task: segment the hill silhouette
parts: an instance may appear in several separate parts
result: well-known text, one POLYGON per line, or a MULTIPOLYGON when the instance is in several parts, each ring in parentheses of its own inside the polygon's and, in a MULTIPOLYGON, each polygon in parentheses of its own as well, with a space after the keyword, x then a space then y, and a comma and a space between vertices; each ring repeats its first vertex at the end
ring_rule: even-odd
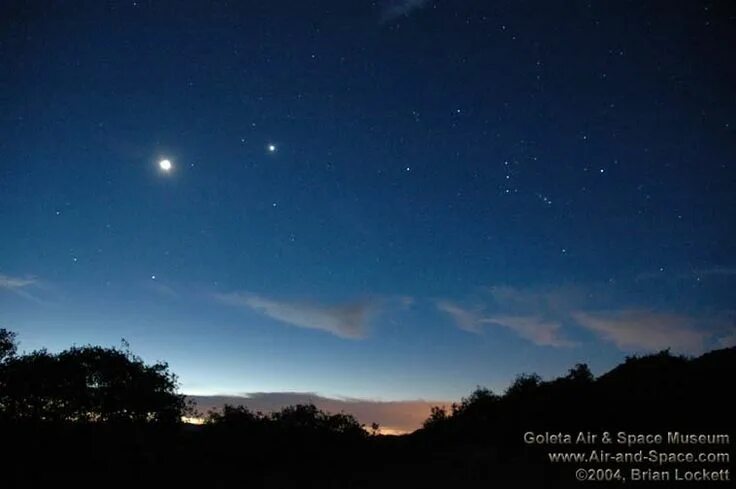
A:
MULTIPOLYGON (((244 407, 227 406, 221 411, 200 414, 207 419, 202 427, 181 423, 180 418, 194 414, 177 391, 176 377, 164 363, 147 365, 126 348, 76 347, 54 354, 42 350, 18 356, 13 333, 0 329, 0 432, 5 450, 0 477, 1 487, 42 487, 67 482, 73 487, 119 485, 142 487, 196 486, 217 487, 418 487, 586 487, 575 480, 574 471, 578 466, 629 469, 633 464, 555 463, 549 460, 549 451, 575 451, 574 446, 527 441, 530 432, 537 440, 564 433, 689 434, 722 434, 730 436, 730 444, 666 445, 653 443, 615 446, 615 450, 719 451, 733 453, 735 402, 731 393, 736 363, 736 348, 717 350, 693 359, 666 352, 632 357, 596 379, 585 364, 574 365, 565 376, 546 381, 533 374, 521 374, 502 394, 480 387, 449 409, 435 408, 420 430, 406 436, 378 436, 376 426, 366 428, 348 413, 326 413, 309 404, 291 406, 269 414, 253 412, 244 407)), ((630 481, 626 484, 641 487, 682 487, 682 482, 648 484, 630 481)), ((597 440, 582 447, 586 450, 613 449, 597 440)), ((589 483, 590 487, 622 487, 620 480, 607 483, 589 483)), ((708 468, 732 468, 732 461, 708 464, 708 468)), ((681 464, 668 467, 695 468, 698 464, 681 464)), ((657 464, 640 463, 641 468, 653 467, 657 464)), ((706 482, 690 487, 710 487, 706 482)))

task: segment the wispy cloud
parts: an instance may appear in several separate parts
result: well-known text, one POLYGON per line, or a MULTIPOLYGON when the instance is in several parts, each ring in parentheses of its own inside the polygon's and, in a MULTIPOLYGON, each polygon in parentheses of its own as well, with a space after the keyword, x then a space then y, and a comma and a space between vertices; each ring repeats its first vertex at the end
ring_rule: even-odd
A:
POLYGON ((45 304, 43 300, 36 296, 35 292, 41 287, 41 284, 37 278, 33 277, 17 277, 1 274, 0 275, 0 291, 4 290, 15 294, 27 300, 35 302, 39 304, 45 304))
POLYGON ((381 23, 389 22, 403 16, 408 16, 415 11, 421 9, 429 3, 428 0, 388 0, 383 2, 381 13, 381 23))
POLYGON ((188 396, 196 403, 198 408, 203 414, 210 410, 220 410, 224 404, 247 406, 250 410, 266 413, 277 411, 285 407, 297 404, 313 404, 320 409, 332 413, 338 413, 342 412, 354 415, 359 422, 368 426, 375 421, 381 426, 384 433, 404 433, 416 430, 429 415, 432 406, 443 405, 450 405, 447 401, 410 400, 404 401, 379 401, 367 399, 341 398, 330 398, 307 392, 264 392, 245 394, 241 396, 188 396))
POLYGON ((216 298, 222 303, 249 308, 273 319, 298 327, 324 331, 342 338, 353 339, 361 339, 367 335, 369 317, 375 305, 367 301, 357 301, 349 304, 333 305, 327 305, 302 302, 293 302, 273 299, 249 293, 239 292, 223 294, 216 294, 216 298))
POLYGON ((482 323, 480 313, 480 311, 468 309, 448 301, 438 301, 436 305, 438 309, 450 315, 460 329, 473 333, 480 333, 482 329, 482 323))
POLYGON ((561 333, 562 325, 561 323, 538 316, 506 315, 485 315, 481 309, 469 309, 447 301, 438 301, 437 308, 451 316, 459 328, 472 333, 480 333, 484 325, 499 326, 510 330, 520 337, 540 346, 563 347, 571 347, 577 344, 564 338, 561 333))
POLYGON ((402 295, 404 296, 398 296, 393 299, 401 308, 406 308, 404 309, 410 308, 414 305, 416 301, 414 297, 410 296, 402 295))
POLYGON ((37 279, 30 277, 16 277, 0 274, 0 289, 16 290, 33 285, 37 283, 37 279))
POLYGON ((529 314, 530 311, 534 311, 538 314, 555 315, 566 312, 586 302, 586 292, 579 287, 569 285, 523 288, 497 285, 486 288, 492 299, 494 307, 501 311, 518 314, 529 314))
POLYGON ((180 296, 176 289, 173 286, 154 280, 152 281, 146 282, 146 287, 157 294, 168 299, 178 299, 180 296))
POLYGON ((654 351, 670 348, 678 352, 695 354, 705 351, 705 342, 711 334, 704 328, 702 322, 694 318, 684 315, 661 313, 642 310, 625 310, 608 312, 577 312, 572 314, 579 325, 596 333, 603 339, 612 342, 620 349, 624 351, 654 351))
POLYGON ((534 343, 541 346, 564 347, 570 347, 577 346, 577 343, 566 339, 561 335, 562 324, 556 321, 548 320, 538 316, 492 316, 483 319, 483 322, 490 324, 496 324, 514 331, 517 335, 534 343))
MULTIPOLYGON (((736 337, 733 318, 734 314, 727 311, 692 314, 648 309, 634 306, 610 306, 621 302, 612 295, 592 285, 588 290, 573 286, 520 287, 496 286, 484 288, 486 294, 477 300, 473 308, 445 300, 437 302, 438 309, 450 315, 459 328, 477 334, 488 324, 507 328, 523 338, 541 346, 571 347, 580 343, 567 339, 565 332, 573 333, 582 329, 593 333, 597 338, 627 352, 656 351, 669 348, 679 353, 693 354, 702 352, 709 348, 729 346, 736 343, 736 337)), ((730 275, 730 269, 714 269, 710 273, 716 275, 730 275)))

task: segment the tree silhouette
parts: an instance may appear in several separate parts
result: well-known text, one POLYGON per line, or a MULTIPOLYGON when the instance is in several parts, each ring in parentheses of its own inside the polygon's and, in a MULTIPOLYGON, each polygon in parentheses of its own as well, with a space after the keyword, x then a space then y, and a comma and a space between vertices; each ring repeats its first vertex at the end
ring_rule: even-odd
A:
POLYGON ((694 359, 671 355, 668 351, 626 359, 623 364, 596 378, 585 363, 576 365, 559 378, 548 380, 530 374, 520 375, 502 395, 480 387, 451 407, 434 407, 422 428, 407 436, 389 437, 380 435, 377 423, 367 429, 349 414, 323 412, 312 404, 290 406, 269 414, 250 411, 247 407, 226 405, 222 410, 209 413, 204 427, 175 423, 187 411, 181 395, 176 394, 176 378, 165 363, 146 364, 132 353, 126 343, 119 349, 90 346, 71 348, 53 355, 44 349, 17 356, 15 334, 0 329, 0 434, 4 445, 13 448, 4 458, 0 486, 10 488, 10 473, 25 487, 46 487, 57 483, 65 470, 79 475, 97 471, 95 481, 112 473, 132 487, 152 485, 155 480, 163 487, 191 484, 192 467, 202 468, 201 486, 224 487, 242 483, 245 473, 249 487, 375 487, 390 484, 407 487, 509 487, 521 484, 531 487, 570 487, 569 467, 547 462, 547 446, 524 444, 524 432, 568 432, 614 430, 663 432, 673 428, 692 433, 725 433, 736 437, 733 418, 736 405, 728 390, 729 373, 736 371, 736 348, 717 350, 694 359))
POLYGON ((352 415, 341 413, 333 414, 322 411, 312 404, 299 404, 285 407, 268 415, 258 412, 253 412, 244 406, 234 406, 226 404, 221 411, 211 411, 207 418, 207 425, 211 427, 225 427, 229 429, 250 430, 252 434, 259 432, 264 432, 303 436, 319 435, 351 437, 363 438, 369 433, 364 428, 352 415))
MULTIPOLYGON (((74 347, 56 354, 41 350, 19 356, 8 356, 7 352, 13 353, 12 347, 3 346, 5 360, 0 368, 0 416, 12 420, 108 422, 121 421, 150 422, 178 422, 187 409, 183 396, 176 393, 177 379, 164 362, 148 365, 129 351, 92 346, 74 347)), ((4 338, 12 339, 12 335, 5 334, 4 338)))
POLYGON ((244 406, 233 406, 229 404, 225 404, 221 411, 214 410, 209 412, 206 420, 208 424, 224 424, 245 426, 254 424, 262 420, 263 416, 260 412, 254 413, 244 406))
POLYGON ((432 406, 429 417, 424 421, 423 426, 426 429, 431 429, 434 427, 442 425, 449 417, 447 410, 443 407, 437 406, 432 406))
POLYGON ((0 328, 0 363, 14 356, 17 350, 17 345, 15 340, 16 334, 3 328, 0 328))
POLYGON ((538 374, 522 374, 517 376, 513 383, 509 386, 505 392, 505 397, 511 399, 523 399, 533 395, 537 391, 543 381, 538 374))
POLYGON ((584 383, 589 383, 593 381, 594 377, 589 368, 587 364, 583 364, 577 363, 575 367, 569 370, 568 374, 565 378, 570 381, 584 383))

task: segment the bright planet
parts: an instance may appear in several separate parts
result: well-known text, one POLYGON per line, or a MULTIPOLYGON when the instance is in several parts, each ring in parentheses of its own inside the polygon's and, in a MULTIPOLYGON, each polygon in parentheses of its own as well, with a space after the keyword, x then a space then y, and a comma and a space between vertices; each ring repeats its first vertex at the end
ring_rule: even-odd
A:
POLYGON ((172 165, 171 161, 167 159, 164 159, 159 162, 159 166, 163 171, 168 172, 172 169, 172 165))

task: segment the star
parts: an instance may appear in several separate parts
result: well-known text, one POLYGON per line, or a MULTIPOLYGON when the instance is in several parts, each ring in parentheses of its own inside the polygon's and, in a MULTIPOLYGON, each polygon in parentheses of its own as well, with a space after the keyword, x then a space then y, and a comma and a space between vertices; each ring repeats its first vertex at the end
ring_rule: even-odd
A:
POLYGON ((273 153, 276 152, 277 149, 275 145, 273 144, 269 144, 267 147, 269 153, 273 153))
POLYGON ((159 166, 161 170, 165 172, 169 172, 172 170, 173 166, 170 160, 166 159, 163 159, 159 161, 159 166))

